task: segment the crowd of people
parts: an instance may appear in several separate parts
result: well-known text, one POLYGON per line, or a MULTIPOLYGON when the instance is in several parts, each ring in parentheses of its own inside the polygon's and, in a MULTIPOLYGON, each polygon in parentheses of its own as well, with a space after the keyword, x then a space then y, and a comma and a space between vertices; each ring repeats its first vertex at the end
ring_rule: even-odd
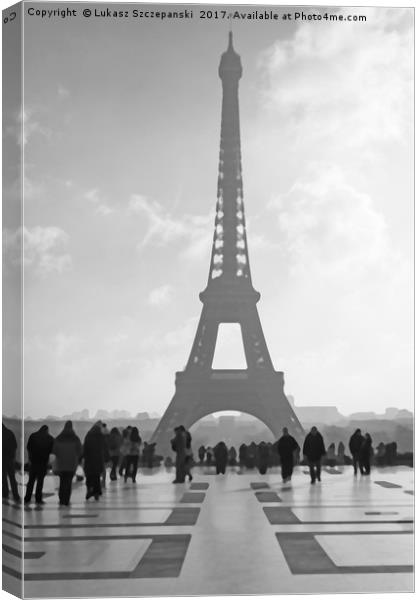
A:
MULTIPOLYGON (((300 463, 300 447, 295 438, 291 436, 287 428, 283 428, 283 434, 276 443, 268 443, 263 441, 258 444, 252 442, 248 445, 241 443, 238 454, 234 446, 228 448, 224 441, 218 442, 214 447, 201 445, 198 450, 198 460, 200 465, 215 466, 217 474, 225 474, 228 465, 233 466, 238 465, 242 468, 251 469, 256 467, 261 474, 265 474, 270 467, 280 465, 282 479, 285 484, 291 480, 294 467, 300 463)), ((341 461, 335 454, 335 444, 331 444, 326 451, 323 437, 315 425, 305 438, 302 450, 304 461, 309 467, 309 472, 312 485, 321 480, 321 467, 322 463, 333 466, 341 461)), ((194 463, 191 448, 191 435, 182 425, 174 429, 175 436, 171 442, 172 448, 176 454, 176 477, 173 483, 183 483, 188 475, 190 481, 192 480, 191 467, 194 463)), ((349 441, 349 447, 352 457, 355 476, 359 470, 362 475, 369 475, 373 454, 372 439, 369 433, 362 435, 358 428, 349 441)), ((340 441, 339 449, 344 459, 344 444, 340 441)))
MULTIPOLYGON (((142 443, 138 428, 129 426, 122 431, 115 427, 109 431, 105 423, 98 421, 90 429, 82 442, 75 432, 71 421, 67 421, 62 430, 55 439, 51 436, 47 425, 42 425, 39 430, 30 435, 27 444, 29 467, 28 479, 24 501, 28 505, 32 500, 33 492, 35 486, 35 502, 39 505, 43 504, 43 485, 50 463, 50 456, 53 455, 52 470, 59 478, 58 498, 61 506, 69 506, 72 490, 72 483, 79 465, 83 465, 84 476, 86 487, 86 501, 93 497, 98 502, 106 483, 107 465, 110 465, 110 479, 115 481, 118 473, 127 482, 129 478, 135 484, 137 474, 140 454, 148 466, 152 466, 155 444, 142 443)), ((9 484, 14 501, 21 502, 15 476, 15 466, 17 447, 16 437, 3 423, 3 498, 9 498, 9 484)))
MULTIPOLYGON (((59 478, 58 498, 60 506, 69 506, 73 481, 79 466, 83 467, 84 477, 79 475, 79 479, 85 479, 86 491, 86 501, 93 497, 98 502, 106 482, 108 466, 110 481, 116 481, 119 475, 126 483, 129 479, 135 484, 140 460, 143 466, 151 468, 160 462, 155 453, 155 444, 142 441, 138 428, 130 425, 121 431, 115 426, 109 431, 105 423, 98 421, 90 428, 82 442, 74 430, 71 421, 67 421, 55 439, 51 436, 47 425, 42 425, 39 430, 30 435, 27 444, 29 466, 24 503, 29 504, 35 494, 35 503, 42 506, 44 480, 50 465, 50 456, 53 455, 52 470, 59 478)), ((191 434, 182 424, 174 429, 171 447, 175 454, 174 462, 167 456, 165 466, 175 466, 175 484, 193 480, 191 468, 196 464, 216 467, 216 474, 225 474, 228 466, 239 466, 241 470, 257 468, 264 475, 270 467, 280 466, 283 483, 290 482, 295 465, 301 464, 299 444, 285 427, 278 442, 242 443, 237 451, 234 446, 228 447, 224 441, 220 441, 213 447, 201 445, 198 450, 198 462, 194 461, 191 434)), ((321 481, 321 464, 332 466, 346 463, 345 446, 341 441, 336 451, 333 443, 326 450, 322 434, 313 426, 305 438, 302 449, 304 464, 308 464, 311 484, 321 481)), ((3 498, 8 498, 10 491, 16 503, 21 501, 15 475, 17 444, 15 434, 3 424, 3 498)), ((369 475, 374 454, 371 435, 356 428, 348 443, 355 475, 369 475)), ((398 450, 395 442, 386 445, 381 442, 378 446, 375 458, 378 466, 392 464, 398 450)))

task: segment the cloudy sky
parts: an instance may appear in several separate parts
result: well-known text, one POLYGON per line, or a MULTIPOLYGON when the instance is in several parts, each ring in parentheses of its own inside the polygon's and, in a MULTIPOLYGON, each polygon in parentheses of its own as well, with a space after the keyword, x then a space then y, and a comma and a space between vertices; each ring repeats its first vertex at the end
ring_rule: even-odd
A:
MULTIPOLYGON (((185 367, 202 307, 197 294, 207 286, 216 191, 222 89, 217 73, 220 56, 227 44, 228 21, 199 19, 197 7, 195 20, 176 21, 75 19, 50 21, 33 18, 25 21, 25 81, 24 130, 25 166, 25 414, 38 417, 88 408, 93 412, 100 408, 163 413, 174 392, 174 372, 185 367)), ((366 23, 236 21, 233 26, 235 48, 240 53, 244 71, 240 86, 243 173, 250 259, 254 286, 263 295, 258 307, 274 366, 285 373, 286 393, 294 396, 297 405, 336 405, 344 415, 359 409, 381 412, 388 406, 412 409, 412 245, 413 197, 412 136, 413 21, 410 9, 340 9, 339 13, 367 15, 366 23)), ((22 232, 8 231, 6 254, 11 266, 17 262, 16 250, 22 232)), ((7 133, 12 139, 21 115, 9 113, 7 133)), ((232 354, 229 341, 218 352, 218 366, 232 354)), ((14 412, 5 399, 5 414, 14 412)), ((318 6, 306 12, 326 12, 318 6)))

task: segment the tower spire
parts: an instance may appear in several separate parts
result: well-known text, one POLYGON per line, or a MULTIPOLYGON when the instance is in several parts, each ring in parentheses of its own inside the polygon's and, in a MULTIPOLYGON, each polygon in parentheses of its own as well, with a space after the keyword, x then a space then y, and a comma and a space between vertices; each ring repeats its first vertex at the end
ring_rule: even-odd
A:
POLYGON ((251 277, 249 264, 243 196, 243 189, 241 157, 239 108, 238 92, 240 79, 242 75, 242 67, 240 57, 235 51, 233 45, 233 34, 230 29, 228 40, 228 49, 222 54, 219 66, 219 76, 222 82, 223 93, 217 194, 216 213, 208 287, 219 278, 239 283, 247 281, 251 286, 251 277))

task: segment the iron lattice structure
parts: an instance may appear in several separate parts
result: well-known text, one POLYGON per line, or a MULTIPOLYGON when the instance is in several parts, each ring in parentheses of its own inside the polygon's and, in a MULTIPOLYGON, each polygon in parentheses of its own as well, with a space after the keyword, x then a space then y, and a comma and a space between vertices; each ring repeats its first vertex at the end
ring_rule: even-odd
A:
POLYGON ((228 48, 222 55, 219 70, 223 91, 219 164, 216 211, 210 267, 207 286, 199 296, 203 306, 197 330, 190 355, 184 371, 176 373, 175 394, 152 437, 152 442, 156 442, 157 452, 166 456, 170 453, 169 441, 173 435, 173 427, 182 424, 188 429, 202 417, 218 411, 234 410, 251 414, 266 424, 276 438, 280 436, 283 427, 288 427, 290 432, 301 440, 304 431, 285 394, 283 373, 274 370, 264 336, 256 305, 261 295, 253 288, 250 270, 243 196, 238 89, 242 71, 240 56, 234 51, 231 31, 228 48), (223 323, 235 323, 240 324, 247 366, 246 370, 224 370, 212 368, 219 326, 223 323))

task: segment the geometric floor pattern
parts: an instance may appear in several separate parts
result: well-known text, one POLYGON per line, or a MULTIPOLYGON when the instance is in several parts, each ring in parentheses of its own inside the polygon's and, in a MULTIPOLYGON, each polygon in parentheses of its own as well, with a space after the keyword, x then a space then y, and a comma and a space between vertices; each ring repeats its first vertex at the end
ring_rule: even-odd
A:
POLYGON ((83 484, 75 484, 70 507, 58 508, 55 490, 58 479, 50 475, 46 480, 46 504, 39 508, 32 505, 24 509, 24 545, 21 540, 20 509, 11 503, 3 505, 3 587, 16 592, 22 584, 26 597, 147 596, 255 594, 358 592, 413 592, 413 470, 405 467, 373 469, 370 476, 355 478, 351 467, 322 471, 322 482, 311 485, 306 468, 296 468, 291 484, 282 484, 279 470, 273 469, 265 475, 233 468, 224 475, 215 475, 214 470, 196 467, 192 484, 172 485, 173 472, 163 469, 141 471, 135 484, 109 481, 100 502, 85 501, 83 484), (22 581, 22 556, 25 564, 25 575, 22 581))

